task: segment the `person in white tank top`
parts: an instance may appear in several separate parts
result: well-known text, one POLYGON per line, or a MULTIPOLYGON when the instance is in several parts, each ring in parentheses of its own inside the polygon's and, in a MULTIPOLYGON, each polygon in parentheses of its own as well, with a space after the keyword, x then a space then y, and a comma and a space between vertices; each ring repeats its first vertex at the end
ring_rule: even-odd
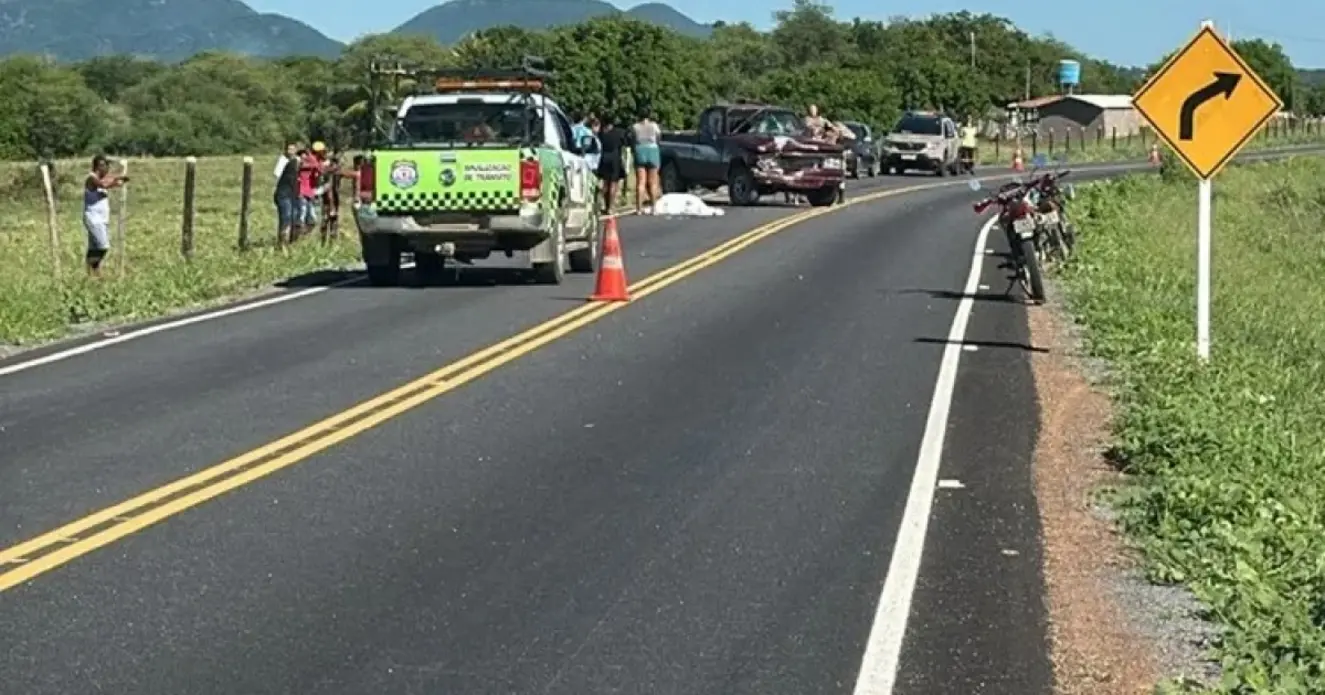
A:
POLYGON ((83 195, 83 221, 87 234, 88 243, 86 257, 87 270, 90 275, 98 276, 102 262, 110 247, 110 215, 109 190, 120 187, 129 181, 129 176, 122 174, 111 174, 109 159, 103 155, 97 155, 93 158, 91 169, 85 179, 83 195))

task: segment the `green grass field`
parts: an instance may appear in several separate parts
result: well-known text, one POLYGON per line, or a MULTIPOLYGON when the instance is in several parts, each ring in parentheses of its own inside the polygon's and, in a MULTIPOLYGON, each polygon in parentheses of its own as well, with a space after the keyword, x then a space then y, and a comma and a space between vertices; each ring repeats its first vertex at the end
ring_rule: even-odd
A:
MULTIPOLYGON (((58 337, 76 328, 156 317, 261 290, 280 280, 321 269, 350 266, 359 263, 359 245, 349 213, 351 191, 347 182, 342 194, 342 225, 340 239, 324 246, 314 234, 285 249, 276 248, 276 213, 271 197, 275 154, 255 156, 250 223, 250 251, 238 251, 243 157, 200 158, 197 164, 194 257, 187 262, 180 253, 185 162, 181 159, 130 160, 124 235, 112 224, 112 248, 99 279, 88 278, 82 262, 87 243, 81 220, 81 181, 89 163, 83 159, 56 162, 59 273, 54 268, 41 180, 36 164, 0 164, 0 196, 10 217, 0 231, 0 247, 6 272, 0 274, 0 344, 20 345, 58 337)), ((122 204, 119 190, 112 192, 112 215, 117 217, 122 204)))
POLYGON ((1135 478, 1117 499, 1125 528, 1141 547, 1154 580, 1187 584, 1208 605, 1225 638, 1218 648, 1226 676, 1219 693, 1325 693, 1325 358, 1325 244, 1325 159, 1303 158, 1228 168, 1214 183, 1213 360, 1203 367, 1194 357, 1194 321, 1196 193, 1194 181, 1168 168, 1169 176, 1135 176, 1083 188, 1073 212, 1081 228, 1079 252, 1060 272, 1074 313, 1085 326, 1090 351, 1112 363, 1119 404, 1116 458, 1135 478))
MULTIPOLYGON (((11 217, 0 233, 0 249, 8 272, 0 274, 0 291, 7 300, 0 304, 0 342, 19 343, 57 336, 80 324, 160 316, 173 310, 255 290, 283 278, 319 269, 354 263, 357 258, 357 239, 343 232, 341 242, 325 245, 307 238, 286 251, 275 247, 276 215, 271 201, 273 156, 255 158, 250 235, 254 248, 242 254, 237 249, 241 199, 242 157, 202 158, 197 165, 194 258, 186 262, 181 254, 184 160, 130 160, 124 233, 113 225, 112 249, 99 280, 89 279, 82 264, 87 241, 81 220, 81 179, 89 164, 83 160, 56 162, 59 274, 54 269, 40 176, 35 164, 13 164, 0 170, 0 192, 11 217)), ((112 192, 112 215, 118 215, 121 205, 120 190, 112 192)))

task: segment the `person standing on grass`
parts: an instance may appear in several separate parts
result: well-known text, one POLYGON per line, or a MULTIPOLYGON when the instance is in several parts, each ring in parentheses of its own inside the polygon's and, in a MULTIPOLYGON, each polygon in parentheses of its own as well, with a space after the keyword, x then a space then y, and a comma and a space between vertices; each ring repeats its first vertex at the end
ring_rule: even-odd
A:
POLYGON ((624 156, 627 138, 626 133, 614 124, 610 118, 604 117, 599 135, 600 151, 598 165, 596 170, 598 177, 602 183, 603 205, 603 214, 611 214, 614 208, 621 188, 621 182, 626 179, 626 170, 624 156))
POLYGON ((278 224, 278 242, 282 247, 292 241, 296 213, 298 206, 300 162, 301 154, 295 144, 289 144, 274 173, 277 178, 273 194, 273 201, 277 210, 278 224))
POLYGON ((111 174, 109 159, 100 153, 92 159, 91 168, 85 180, 83 196, 83 221, 87 234, 88 245, 86 255, 87 270, 90 276, 99 276, 101 264, 110 247, 110 215, 109 190, 117 188, 128 182, 129 176, 122 174, 111 174))
POLYGON ((661 195, 661 187, 659 179, 659 172, 661 165, 661 154, 659 144, 662 130, 654 120, 652 111, 648 108, 640 120, 632 126, 633 158, 636 176, 636 195, 635 208, 636 214, 651 214, 653 205, 661 195), (642 202, 647 197, 649 201, 648 208, 642 208, 642 202))
POLYGON ((297 143, 291 142, 286 145, 283 152, 276 161, 273 171, 273 179, 279 179, 287 164, 292 160, 296 160, 299 155, 299 149, 297 143))
POLYGON ((309 151, 305 152, 299 162, 298 175, 298 199, 291 239, 293 241, 311 230, 317 223, 316 205, 318 201, 318 183, 324 168, 325 144, 319 141, 312 144, 309 151))
POLYGON ((328 159, 322 196, 323 217, 321 227, 321 235, 324 241, 339 236, 339 224, 340 190, 343 179, 349 179, 354 184, 358 179, 358 166, 362 163, 363 156, 355 156, 353 170, 346 170, 342 168, 340 152, 335 152, 328 159))

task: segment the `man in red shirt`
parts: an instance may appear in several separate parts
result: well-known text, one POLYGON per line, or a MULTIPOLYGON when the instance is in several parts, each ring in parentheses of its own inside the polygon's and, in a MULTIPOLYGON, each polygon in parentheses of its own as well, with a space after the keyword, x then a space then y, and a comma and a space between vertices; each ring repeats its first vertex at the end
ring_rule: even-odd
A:
POLYGON ((326 151, 325 144, 319 141, 313 143, 310 149, 301 155, 299 165, 298 190, 299 198, 295 218, 295 222, 291 235, 293 240, 312 230, 317 222, 316 208, 318 183, 325 166, 324 160, 326 151))

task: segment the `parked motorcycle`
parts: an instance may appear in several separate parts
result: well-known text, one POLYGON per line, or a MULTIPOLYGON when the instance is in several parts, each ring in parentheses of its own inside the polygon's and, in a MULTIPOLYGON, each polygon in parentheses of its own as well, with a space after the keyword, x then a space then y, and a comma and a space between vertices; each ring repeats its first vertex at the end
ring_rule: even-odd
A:
MULTIPOLYGON (((972 207, 977 214, 982 214, 992 206, 998 206, 999 210, 996 223, 1006 236, 1011 252, 1013 264, 1016 272, 1015 279, 1020 281, 1033 301, 1042 302, 1046 297, 1043 278, 1042 261, 1045 256, 1044 248, 1046 244, 1045 231, 1037 219, 1037 189, 1033 182, 1016 180, 1005 184, 993 195, 976 202, 972 207)), ((972 178, 969 185, 972 190, 977 191, 982 189, 981 181, 972 178)))
MULTIPOLYGON (((1067 162, 1065 155, 1055 159, 1057 166, 1052 170, 1036 175, 1033 170, 1031 184, 1036 190, 1037 221, 1044 229, 1049 241, 1048 251, 1059 260, 1066 260, 1071 254, 1075 246, 1076 230, 1067 215, 1067 202, 1075 197, 1075 190, 1071 183, 1062 184, 1062 180, 1068 176, 1072 171, 1058 168, 1067 162)), ((1037 169, 1045 163, 1042 155, 1038 158, 1037 169)))

